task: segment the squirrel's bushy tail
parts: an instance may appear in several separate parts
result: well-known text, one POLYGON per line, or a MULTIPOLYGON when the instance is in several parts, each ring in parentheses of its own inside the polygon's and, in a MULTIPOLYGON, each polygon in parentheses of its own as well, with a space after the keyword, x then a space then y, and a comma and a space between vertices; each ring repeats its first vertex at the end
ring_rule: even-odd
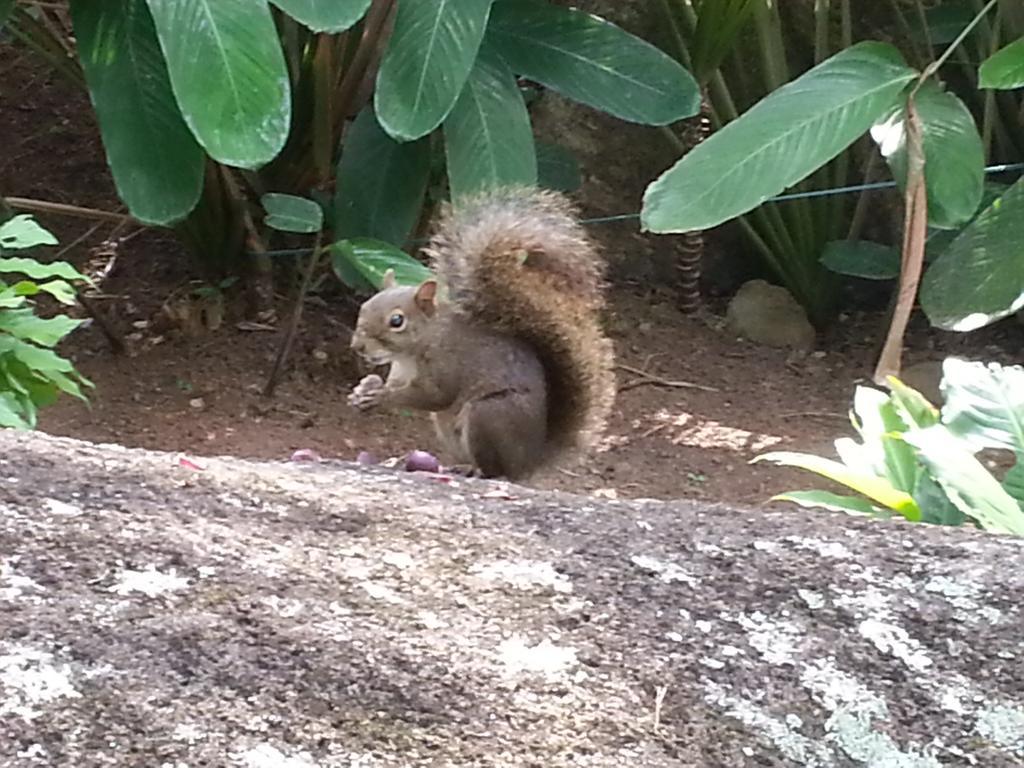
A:
POLYGON ((562 194, 533 188, 507 187, 461 200, 444 210, 427 251, 445 284, 453 308, 473 320, 529 341, 537 352, 548 376, 548 440, 556 451, 591 448, 602 435, 615 398, 612 344, 602 331, 599 314, 604 304, 604 262, 579 223, 574 206, 562 194))

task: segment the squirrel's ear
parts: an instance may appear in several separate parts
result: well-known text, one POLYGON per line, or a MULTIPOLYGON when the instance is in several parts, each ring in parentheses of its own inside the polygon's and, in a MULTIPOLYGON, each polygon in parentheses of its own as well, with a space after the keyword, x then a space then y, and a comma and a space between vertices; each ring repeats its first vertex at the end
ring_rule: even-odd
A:
POLYGON ((423 313, 429 316, 433 315, 436 309, 436 303, 438 284, 436 279, 429 279, 420 284, 415 294, 414 299, 417 306, 423 313))
POLYGON ((390 268, 386 270, 383 276, 381 286, 381 290, 386 290, 397 286, 394 269, 390 268))

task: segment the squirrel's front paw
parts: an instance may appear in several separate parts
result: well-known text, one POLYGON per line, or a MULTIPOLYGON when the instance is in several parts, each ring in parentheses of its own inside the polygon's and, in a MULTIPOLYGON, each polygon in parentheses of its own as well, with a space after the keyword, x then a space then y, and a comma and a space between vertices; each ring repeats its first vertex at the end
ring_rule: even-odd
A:
POLYGON ((348 397, 348 403, 359 410, 367 410, 381 404, 386 386, 383 380, 378 374, 370 374, 363 378, 354 388, 348 397))

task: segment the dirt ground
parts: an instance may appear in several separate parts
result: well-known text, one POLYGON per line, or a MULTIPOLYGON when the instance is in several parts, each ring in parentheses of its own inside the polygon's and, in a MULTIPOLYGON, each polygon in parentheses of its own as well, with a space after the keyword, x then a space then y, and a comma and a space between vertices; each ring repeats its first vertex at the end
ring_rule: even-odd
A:
MULTIPOLYGON (((176 242, 164 233, 128 227, 118 232, 117 260, 98 303, 127 341, 128 353, 116 356, 94 325, 73 333, 63 350, 95 384, 88 405, 66 398, 43 412, 40 427, 50 433, 200 455, 230 454, 247 457, 288 458, 296 449, 310 448, 327 457, 353 458, 363 449, 383 458, 434 445, 425 417, 416 414, 360 415, 345 404, 346 393, 362 373, 346 351, 353 303, 317 300, 308 305, 289 371, 272 399, 260 394, 280 340, 279 328, 251 329, 230 316, 218 331, 194 338, 162 329, 157 321, 164 300, 189 285, 188 261, 176 242)), ((812 476, 747 461, 766 448, 831 453, 832 440, 850 432, 847 411, 854 385, 870 374, 882 321, 880 314, 852 311, 819 341, 818 352, 796 363, 779 351, 750 345, 721 330, 724 301, 714 298, 700 316, 684 316, 673 308, 671 294, 622 280, 612 288, 608 326, 617 346, 621 392, 605 449, 582 464, 554 469, 535 479, 536 485, 637 497, 691 497, 731 503, 760 503, 779 491, 815 485, 812 476)), ((7 43, 0 46, 0 194, 120 211, 86 96, 7 43)), ((1020 362, 1023 332, 1013 321, 966 337, 932 332, 918 317, 910 335, 907 362, 940 358, 947 353, 1020 362)), ((115 225, 42 213, 38 218, 60 238, 59 256, 82 266, 102 250, 115 225)), ((633 224, 595 225, 592 233, 610 249, 640 238, 633 224)), ((615 153, 607 161, 621 169, 631 168, 632 158, 615 153)), ((644 238, 647 248, 668 248, 669 239, 644 238)), ((632 194, 617 205, 621 211, 635 207, 632 194)), ((287 316, 289 301, 281 296, 280 316, 287 316)))

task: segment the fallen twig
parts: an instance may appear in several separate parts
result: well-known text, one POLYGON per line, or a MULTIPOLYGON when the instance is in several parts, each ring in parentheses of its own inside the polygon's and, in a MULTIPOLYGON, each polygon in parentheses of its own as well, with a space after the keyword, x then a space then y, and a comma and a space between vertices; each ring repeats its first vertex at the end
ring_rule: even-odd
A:
POLYGON ((129 215, 65 204, 18 197, 5 197, 6 202, 14 209, 45 213, 51 213, 81 218, 106 220, 119 222, 126 221, 136 221, 133 217, 129 215))
POLYGON ((618 364, 617 368, 642 378, 629 382, 619 387, 620 392, 627 391, 634 388, 647 385, 654 386, 661 386, 671 388, 685 388, 696 389, 709 392, 720 392, 718 388, 681 380, 670 380, 647 371, 624 364, 618 364))

